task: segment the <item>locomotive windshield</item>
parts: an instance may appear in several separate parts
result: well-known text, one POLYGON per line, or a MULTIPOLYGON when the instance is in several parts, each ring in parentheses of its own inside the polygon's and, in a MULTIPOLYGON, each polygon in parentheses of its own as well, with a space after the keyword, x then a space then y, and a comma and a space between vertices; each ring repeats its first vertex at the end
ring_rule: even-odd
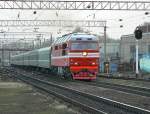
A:
POLYGON ((83 42, 78 43, 80 42, 76 43, 72 43, 71 48, 71 50, 97 50, 98 48, 98 44, 95 42, 96 43, 86 42, 87 43, 83 42))

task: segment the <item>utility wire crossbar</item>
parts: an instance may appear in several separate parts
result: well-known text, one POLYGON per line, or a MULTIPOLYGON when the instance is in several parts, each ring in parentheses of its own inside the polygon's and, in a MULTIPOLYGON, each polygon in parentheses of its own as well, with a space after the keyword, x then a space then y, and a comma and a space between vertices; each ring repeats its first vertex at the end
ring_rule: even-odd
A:
POLYGON ((44 0, 0 0, 0 9, 22 9, 33 10, 31 9, 40 10, 150 10, 150 1, 133 1, 135 0, 129 1, 91 1, 62 1, 44 0))
POLYGON ((102 27, 106 26, 106 21, 92 20, 0 20, 0 25, 1 27, 5 27, 10 26, 10 27, 23 26, 53 26, 70 27, 78 26, 87 27, 102 27))

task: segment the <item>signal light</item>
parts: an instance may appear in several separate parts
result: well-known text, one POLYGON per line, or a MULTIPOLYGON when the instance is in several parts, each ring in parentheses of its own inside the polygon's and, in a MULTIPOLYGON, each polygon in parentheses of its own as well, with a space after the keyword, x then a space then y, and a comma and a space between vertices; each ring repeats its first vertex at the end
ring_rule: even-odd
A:
POLYGON ((142 39, 142 30, 138 27, 137 27, 134 33, 135 35, 135 37, 137 40, 142 39))

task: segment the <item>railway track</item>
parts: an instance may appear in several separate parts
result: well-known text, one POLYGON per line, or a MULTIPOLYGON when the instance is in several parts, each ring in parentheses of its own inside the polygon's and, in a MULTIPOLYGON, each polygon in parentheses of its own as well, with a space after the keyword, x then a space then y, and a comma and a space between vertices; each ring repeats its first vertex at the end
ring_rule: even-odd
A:
MULTIPOLYGON (((82 81, 83 84, 91 85, 93 86, 107 88, 123 92, 134 94, 143 96, 150 97, 150 88, 142 87, 128 86, 124 85, 116 84, 105 82, 99 81, 99 79, 95 80, 97 81, 92 82, 88 83, 90 82, 86 82, 82 81)), ((38 75, 38 77, 41 75, 48 77, 50 76, 44 73, 39 72, 38 74, 37 72, 33 75, 38 75)), ((60 82, 63 81, 59 78, 55 79, 52 81, 57 81, 59 80, 60 82)), ((77 80, 76 79, 75 83, 79 82, 80 83, 82 82, 77 80)), ((67 81, 67 80, 62 80, 64 81, 68 82, 67 81)), ((71 81, 70 79, 69 82, 71 81)), ((73 80, 72 82, 74 82, 73 80)))
POLYGON ((134 77, 130 77, 126 75, 125 77, 118 77, 120 76, 116 77, 115 77, 111 74, 99 74, 98 77, 112 79, 116 79, 121 80, 119 79, 124 80, 130 80, 139 81, 146 82, 150 82, 150 79, 142 79, 134 77))
MULTIPOLYGON (((116 84, 105 82, 99 81, 99 79, 95 80, 97 81, 92 82, 88 83, 90 82, 86 82, 82 81, 83 84, 84 83, 85 84, 94 86, 99 87, 107 88, 116 90, 128 93, 139 95, 143 96, 150 97, 150 88, 142 87, 128 86, 124 85, 116 84)), ((38 75, 40 76, 41 75, 48 77, 50 76, 48 75, 43 73, 39 73, 38 75)), ((59 82, 60 81, 62 81, 59 77, 58 79, 55 80, 54 78, 54 81, 58 81, 59 78, 59 82)), ((77 81, 76 79, 75 83, 79 82, 80 83, 82 82, 81 81, 77 81)), ((66 82, 68 81, 66 80, 65 80, 66 82)), ((35 74, 37 75, 37 73, 35 74)), ((74 82, 73 80, 72 82, 74 82)))
POLYGON ((8 69, 4 72, 6 72, 19 79, 23 81, 36 87, 37 88, 46 92, 54 95, 70 103, 75 105, 88 112, 94 114, 150 114, 150 111, 140 108, 129 105, 111 100, 106 98, 97 96, 90 94, 85 93, 77 90, 71 89, 67 87, 54 83, 43 80, 36 78, 30 77, 32 76, 28 76, 25 74, 23 74, 19 72, 14 72, 16 71, 8 69))
MULTIPOLYGON (((100 81, 97 79, 96 81, 92 82, 89 83, 89 82, 79 81, 80 84, 82 82, 82 85, 84 83, 85 84, 94 86, 99 87, 107 88, 123 92, 134 94, 143 96, 150 97, 150 88, 142 87, 130 86, 124 85, 116 84, 105 82, 100 81)), ((79 80, 74 81, 77 83, 78 81, 79 80)))
POLYGON ((89 83, 85 82, 82 82, 88 84, 89 85, 101 87, 112 89, 124 92, 129 93, 130 93, 143 96, 150 97, 150 88, 141 87, 129 86, 124 85, 116 84, 106 82, 102 82, 97 80, 94 82, 89 83))

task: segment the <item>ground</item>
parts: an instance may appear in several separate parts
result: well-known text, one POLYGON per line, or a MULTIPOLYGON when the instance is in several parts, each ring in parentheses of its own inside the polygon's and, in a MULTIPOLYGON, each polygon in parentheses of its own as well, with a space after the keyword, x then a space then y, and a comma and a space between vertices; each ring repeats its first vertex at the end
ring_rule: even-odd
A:
POLYGON ((69 108, 66 104, 61 103, 57 100, 55 98, 49 97, 38 92, 34 90, 31 86, 18 82, 0 82, 0 110, 1 114, 78 114, 78 112, 73 110, 74 109, 69 108))
POLYGON ((129 80, 118 79, 114 79, 108 78, 98 77, 97 79, 100 81, 105 82, 117 84, 130 86, 141 87, 150 88, 150 80, 149 82, 147 81, 143 81, 129 80))

